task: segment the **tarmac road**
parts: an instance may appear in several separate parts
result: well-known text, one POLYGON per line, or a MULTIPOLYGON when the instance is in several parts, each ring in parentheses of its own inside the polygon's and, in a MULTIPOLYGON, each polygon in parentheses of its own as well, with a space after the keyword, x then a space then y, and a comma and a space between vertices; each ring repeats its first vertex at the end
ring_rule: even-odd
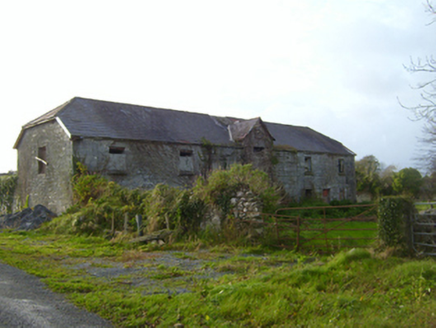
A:
POLYGON ((49 291, 46 287, 39 279, 11 266, 0 263, 0 328, 27 327, 37 328, 74 327, 113 327, 109 322, 104 320, 96 315, 80 309, 71 304, 61 295, 49 291))

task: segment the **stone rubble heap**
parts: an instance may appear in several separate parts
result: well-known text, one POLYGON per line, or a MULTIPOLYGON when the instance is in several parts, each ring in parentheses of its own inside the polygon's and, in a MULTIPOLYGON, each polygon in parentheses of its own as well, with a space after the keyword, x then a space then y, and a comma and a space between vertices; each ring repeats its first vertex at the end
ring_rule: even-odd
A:
POLYGON ((50 221, 58 215, 52 212, 42 205, 36 205, 33 210, 31 208, 27 208, 22 211, 17 213, 0 216, 0 229, 30 230, 38 228, 41 224, 45 222, 50 221))

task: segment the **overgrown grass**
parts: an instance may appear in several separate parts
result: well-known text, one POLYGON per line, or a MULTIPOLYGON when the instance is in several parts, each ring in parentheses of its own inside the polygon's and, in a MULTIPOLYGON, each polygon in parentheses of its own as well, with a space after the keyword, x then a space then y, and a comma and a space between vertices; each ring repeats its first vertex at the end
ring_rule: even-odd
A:
POLYGON ((101 238, 89 238, 46 234, 34 232, 19 233, 3 232, 0 236, 0 260, 37 275, 52 289, 63 293, 76 304, 109 319, 118 327, 171 327, 180 322, 187 327, 420 327, 434 327, 436 323, 435 311, 436 303, 436 262, 432 259, 415 260, 395 257, 383 257, 367 250, 357 249, 341 252, 333 256, 316 257, 288 251, 272 251, 258 246, 242 249, 232 247, 216 246, 213 250, 203 249, 194 252, 194 243, 189 246, 191 252, 186 252, 180 243, 175 252, 169 249, 146 246, 136 248, 119 244, 113 244, 101 238))

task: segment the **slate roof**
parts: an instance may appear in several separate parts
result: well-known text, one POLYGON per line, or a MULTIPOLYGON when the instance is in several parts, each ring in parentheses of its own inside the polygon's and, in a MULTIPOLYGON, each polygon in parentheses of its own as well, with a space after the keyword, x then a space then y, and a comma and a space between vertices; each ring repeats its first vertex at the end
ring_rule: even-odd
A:
POLYGON ((56 119, 61 122, 71 137, 93 137, 128 140, 141 140, 200 144, 204 138, 214 144, 223 145, 233 145, 228 126, 239 121, 241 129, 234 130, 241 134, 248 133, 252 126, 259 121, 266 126, 275 141, 273 145, 296 150, 351 155, 355 155, 340 143, 306 127, 300 127, 273 123, 263 122, 259 118, 248 120, 224 117, 218 117, 205 114, 111 102, 76 97, 23 126, 22 131, 14 147, 17 148, 20 140, 26 129, 56 119))
POLYGON ((284 150, 288 147, 295 150, 302 151, 316 152, 336 154, 355 155, 355 153, 350 150, 341 143, 318 132, 308 127, 294 126, 274 123, 264 122, 271 135, 275 137, 274 146, 279 147, 283 147, 284 150))

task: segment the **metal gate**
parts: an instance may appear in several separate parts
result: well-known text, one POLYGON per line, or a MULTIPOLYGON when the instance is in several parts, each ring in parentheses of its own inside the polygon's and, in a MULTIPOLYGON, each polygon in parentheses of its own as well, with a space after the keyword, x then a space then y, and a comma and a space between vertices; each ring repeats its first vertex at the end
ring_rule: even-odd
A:
POLYGON ((412 222, 411 227, 411 231, 412 247, 416 253, 428 256, 436 256, 436 208, 434 211, 433 208, 436 207, 436 202, 430 202, 426 203, 415 203, 415 206, 428 207, 428 210, 415 215, 412 222))
POLYGON ((376 204, 370 204, 368 205, 328 206, 314 207, 305 207, 283 208, 277 210, 275 214, 270 217, 273 221, 278 246, 298 250, 302 249, 320 251, 335 251, 342 248, 365 247, 370 247, 372 243, 376 238, 377 232, 376 204))

